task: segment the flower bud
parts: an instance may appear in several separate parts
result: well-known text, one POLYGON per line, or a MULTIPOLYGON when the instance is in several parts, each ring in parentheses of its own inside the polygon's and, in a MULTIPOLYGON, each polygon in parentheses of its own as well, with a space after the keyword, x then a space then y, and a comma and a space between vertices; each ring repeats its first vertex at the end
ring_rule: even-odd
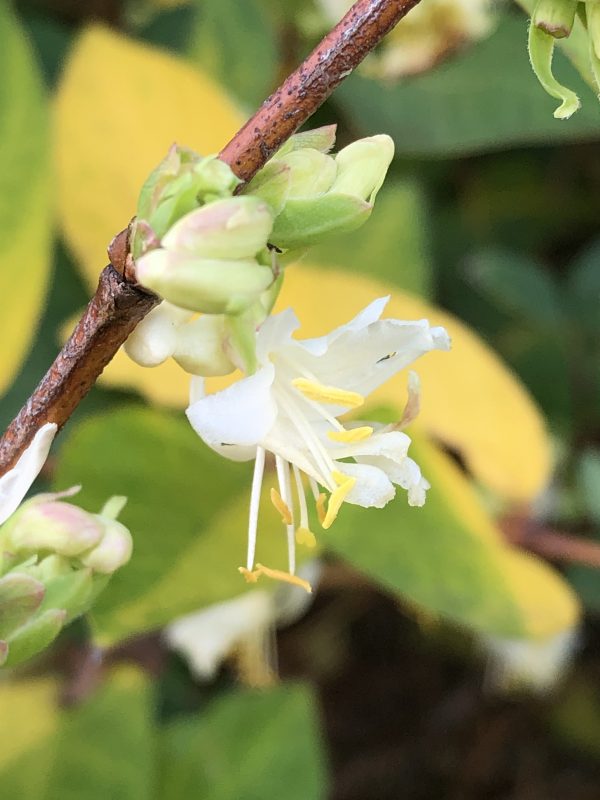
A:
POLYGON ((295 150, 278 160, 279 163, 287 165, 290 171, 289 192, 289 198, 315 197, 323 194, 329 190, 334 182, 337 172, 336 162, 332 157, 310 148, 295 150))
POLYGON ((335 123, 331 125, 325 126, 295 134, 289 138, 287 142, 278 150, 272 160, 276 160, 293 151, 308 148, 320 151, 322 153, 328 153, 333 147, 335 143, 337 126, 335 123))
POLYGON ((180 326, 191 318, 192 313, 166 302, 162 302, 149 313, 137 326, 127 340, 124 347, 125 351, 130 358, 138 364, 145 367, 155 367, 162 363, 174 353, 177 345, 180 326))
POLYGON ((28 621, 36 611, 40 605, 44 596, 44 585, 33 577, 23 573, 16 572, 5 576, 0 580, 0 639, 4 640, 19 627, 28 621))
POLYGON ((224 317, 220 315, 204 315, 193 321, 178 327, 176 345, 173 355, 176 362, 188 373, 205 377, 230 374, 236 368, 227 355, 224 348, 226 335, 224 317))
POLYGON ((35 553, 41 551, 48 551, 67 556, 75 556, 87 550, 99 542, 102 536, 102 528, 94 516, 69 503, 53 500, 51 495, 43 495, 25 502, 4 526, 3 533, 6 548, 21 553, 35 553))
POLYGON ((163 248, 181 254, 187 254, 200 258, 231 260, 251 258, 265 248, 271 231, 273 221, 268 206, 256 197, 244 196, 214 202, 189 213, 178 221, 163 238, 162 243, 163 248))
POLYGON ((133 546, 131 535, 128 529, 118 521, 104 518, 99 516, 98 518, 104 522, 104 534, 99 544, 81 558, 82 563, 96 572, 103 574, 111 574, 130 560, 133 546))
POLYGON ((3 648, 8 650, 4 666, 13 666, 30 658, 48 646, 57 637, 66 621, 67 615, 65 611, 60 609, 50 609, 21 627, 3 643, 3 648))
POLYGON ((394 144, 392 138, 386 135, 377 135, 372 137, 361 139, 342 149, 336 156, 337 176, 331 188, 331 193, 347 194, 369 202, 373 203, 377 194, 385 179, 388 168, 394 156, 394 144))
POLYGON ((189 310, 212 314, 236 314, 248 307, 273 281, 273 273, 269 267, 261 266, 254 260, 216 260, 200 259, 161 248, 148 253, 136 262, 138 278, 142 284, 176 305, 189 310))

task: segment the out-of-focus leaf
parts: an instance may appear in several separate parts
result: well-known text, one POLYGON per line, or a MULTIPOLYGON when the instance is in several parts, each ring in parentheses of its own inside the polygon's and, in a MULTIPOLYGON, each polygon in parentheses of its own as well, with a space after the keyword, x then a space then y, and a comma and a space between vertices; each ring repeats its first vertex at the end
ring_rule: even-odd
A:
POLYGON ((51 255, 51 177, 49 165, 49 139, 48 106, 39 69, 34 59, 31 46, 17 21, 5 3, 0 8, 0 70, 3 78, 0 84, 0 248, 0 295, 2 299, 2 314, 0 318, 0 395, 7 389, 28 350, 35 332, 46 289, 51 255))
MULTIPOLYGON (((543 418, 527 392, 506 366, 478 336, 453 316, 410 294, 397 291, 393 286, 367 277, 338 270, 318 268, 301 263, 288 269, 276 311, 292 306, 301 321, 301 338, 321 335, 350 319, 375 297, 392 295, 384 316, 406 319, 428 318, 434 324, 445 325, 453 340, 451 353, 430 353, 414 365, 422 381, 422 408, 418 423, 425 431, 460 452, 478 480, 507 499, 517 502, 531 500, 547 482, 551 466, 550 445, 543 418)), ((152 369, 140 368, 120 352, 107 370, 102 380, 116 386, 137 388, 153 401, 183 407, 188 403, 189 377, 171 363, 152 369)), ((399 415, 406 398, 406 373, 401 373, 372 395, 372 404, 393 407, 399 415)), ((207 381, 210 391, 226 386, 233 379, 229 377, 207 381)))
POLYGON ((273 89, 276 80, 277 64, 276 36, 271 15, 267 13, 261 0, 195 0, 197 11, 196 19, 191 32, 188 51, 191 58, 216 80, 228 88, 244 106, 251 110, 265 99, 273 89))
POLYGON ((100 270, 106 262, 105 250, 112 237, 128 223, 135 211, 139 191, 149 172, 164 156, 173 141, 207 154, 217 152, 243 122, 243 118, 217 84, 182 61, 159 50, 131 40, 100 26, 91 26, 81 34, 66 65, 57 97, 56 112, 56 152, 61 223, 69 245, 78 259, 90 286, 95 286, 100 270))
POLYGON ((21 800, 42 800, 46 777, 54 750, 52 743, 58 724, 55 707, 57 686, 52 679, 38 680, 4 680, 0 685, 0 718, 4 722, 0 727, 0 783, 3 797, 21 800))
MULTIPOLYGON (((198 438, 185 419, 147 410, 131 408, 92 418, 75 429, 64 444, 55 484, 61 487, 73 485, 75 475, 84 488, 80 496, 82 506, 95 509, 116 489, 131 499, 120 518, 130 529, 134 538, 134 555, 129 564, 118 572, 94 606, 93 616, 99 637, 106 642, 163 625, 180 615, 239 594, 246 587, 236 568, 245 561, 248 501, 251 477, 249 466, 228 461, 211 452, 198 438)), ((269 565, 286 565, 285 539, 279 517, 267 499, 261 509, 261 527, 272 533, 260 537, 257 559, 269 565)))
POLYGON ((363 273, 367 268, 370 275, 388 281, 395 286, 425 297, 430 295, 432 284, 432 266, 430 256, 429 230, 423 194, 416 181, 390 182, 383 185, 378 195, 374 210, 366 227, 332 238, 317 246, 311 252, 311 260, 324 265, 335 266, 363 273))
POLYGON ((593 758, 600 761, 600 706, 597 689, 595 682, 581 680, 572 684, 560 695, 560 701, 552 710, 549 722, 553 733, 564 743, 593 758))
POLYGON ((56 740, 56 755, 47 779, 47 787, 42 800, 144 800, 152 798, 155 787, 153 737, 149 686, 145 678, 131 668, 121 668, 97 694, 75 709, 63 711, 60 716, 60 725, 56 740))
POLYGON ((162 800, 186 800, 197 797, 206 800, 263 800, 267 798, 284 797, 288 800, 319 800, 328 794, 323 755, 319 740, 314 700, 307 687, 284 685, 268 691, 232 693, 216 701, 197 718, 177 721, 166 729, 163 741, 163 781, 161 795, 162 800))
POLYGON ((573 627, 578 619, 578 602, 564 580, 539 559, 526 555, 507 546, 466 479, 449 458, 432 445, 419 440, 413 442, 411 453, 432 485, 424 508, 409 508, 401 492, 396 500, 377 512, 346 506, 327 535, 325 545, 376 580, 430 612, 486 634, 518 638, 542 639, 573 627))
POLYGON ((597 241, 580 255, 573 264, 568 277, 568 298, 573 318, 584 330, 597 336, 600 329, 600 241, 597 241))
POLYGON ((521 254, 498 250, 486 250, 478 253, 469 260, 468 275, 477 288, 497 304, 506 310, 547 329, 554 329, 561 324, 562 316, 558 286, 550 274, 534 262, 521 254))
POLYGON ((338 87, 333 98, 363 134, 387 132, 394 137, 398 155, 438 156, 496 150, 520 144, 539 144, 595 138, 600 135, 600 116, 595 95, 581 80, 571 65, 558 52, 556 72, 562 83, 575 88, 582 98, 582 109, 566 123, 553 119, 552 114, 555 103, 540 87, 528 61, 526 42, 527 23, 525 19, 506 16, 492 36, 425 75, 389 85, 355 74, 338 87))
POLYGON ((580 486, 587 512, 593 520, 600 524, 600 450, 594 449, 588 449, 582 455, 579 461, 578 468, 578 485, 580 486))

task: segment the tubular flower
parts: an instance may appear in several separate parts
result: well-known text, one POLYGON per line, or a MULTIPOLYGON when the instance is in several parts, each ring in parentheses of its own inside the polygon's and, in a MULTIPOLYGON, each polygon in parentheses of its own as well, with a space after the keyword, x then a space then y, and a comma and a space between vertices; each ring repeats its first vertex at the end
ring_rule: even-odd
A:
POLYGON ((295 542, 314 546, 315 537, 309 526, 303 475, 308 479, 315 501, 318 519, 324 530, 332 525, 344 501, 365 507, 384 507, 395 495, 394 483, 407 490, 409 505, 423 505, 428 484, 416 463, 406 455, 411 441, 398 425, 387 426, 364 422, 343 424, 338 417, 361 406, 372 391, 427 351, 449 349, 449 337, 443 328, 430 326, 426 320, 411 322, 379 318, 389 298, 380 298, 369 305, 351 321, 319 339, 295 340, 291 335, 300 325, 292 309, 268 318, 256 333, 257 370, 218 393, 206 395, 202 378, 194 378, 187 416, 195 431, 213 450, 233 460, 256 460, 250 502, 247 563, 240 570, 249 582, 255 582, 261 575, 302 585, 310 592, 310 585, 295 576, 295 542), (278 487, 271 490, 271 500, 281 515, 287 532, 289 573, 254 564, 260 500, 266 453, 274 454, 278 487), (293 493, 298 499, 294 509, 293 493))

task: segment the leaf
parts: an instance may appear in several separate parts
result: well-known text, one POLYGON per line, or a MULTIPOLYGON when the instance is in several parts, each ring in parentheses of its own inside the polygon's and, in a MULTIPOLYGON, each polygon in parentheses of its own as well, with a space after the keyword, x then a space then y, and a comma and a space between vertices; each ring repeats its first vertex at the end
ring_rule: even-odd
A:
POLYGON ((48 104, 40 71, 35 61, 30 43, 7 5, 2 3, 0 10, 0 69, 4 77, 0 86, 0 160, 3 166, 0 175, 0 295, 3 299, 0 327, 0 396, 8 388, 32 342, 45 295, 49 274, 51 250, 51 176, 49 158, 48 104))
POLYGON ((276 39, 272 15, 267 13, 261 0, 246 0, 242 3, 237 0, 194 0, 197 11, 190 35, 188 50, 190 57, 211 76, 230 90, 249 111, 253 111, 272 91, 276 82, 278 62, 275 43, 276 39))
MULTIPOLYGON (((134 556, 127 566, 118 571, 94 606, 93 617, 98 635, 105 644, 129 635, 162 626, 178 616, 240 594, 246 587, 236 568, 245 561, 248 503, 251 476, 250 465, 229 462, 206 448, 183 417, 179 419, 153 411, 133 407, 91 418, 74 430, 64 444, 56 477, 56 486, 72 485, 75 474, 84 487, 79 499, 82 506, 97 510, 106 497, 117 490, 131 499, 119 519, 131 529, 134 540, 134 556)), ((268 564, 286 565, 285 540, 278 516, 265 496, 261 511, 261 525, 273 534, 260 537, 258 559, 268 564)))
POLYGON ((327 796, 327 790, 324 761, 318 734, 318 725, 314 700, 307 687, 283 685, 271 690, 258 692, 240 691, 226 695, 213 703, 197 718, 178 721, 168 726, 164 735, 162 752, 163 774, 161 797, 165 800, 186 800, 197 797, 206 800, 260 800, 284 796, 288 800, 318 800, 327 796))
POLYGON ((579 460, 578 467, 578 485, 580 489, 587 512, 594 521, 600 524, 600 450, 589 448, 583 452, 579 460))
POLYGON ((563 579, 540 560, 508 547, 465 477, 449 458, 433 445, 418 440, 413 442, 410 455, 415 459, 432 485, 423 508, 410 508, 401 495, 383 509, 375 512, 347 505, 343 509, 327 537, 327 547, 382 584, 429 612, 482 633, 513 638, 544 639, 575 626, 579 615, 578 601, 563 579))
POLYGON ((495 33, 429 73, 394 84, 384 84, 357 74, 352 75, 336 90, 333 99, 350 118, 362 136, 387 131, 395 140, 397 156, 443 156, 491 151, 523 144, 541 144, 597 138, 600 133, 600 117, 594 93, 582 84, 573 68, 557 53, 557 73, 563 84, 576 88, 584 107, 567 123, 554 120, 552 114, 555 103, 541 88, 529 65, 526 46, 527 22, 522 18, 505 15, 495 33))
POLYGON ((173 141, 207 154, 217 152, 243 123, 243 118, 217 84, 182 61, 159 50, 129 39, 100 26, 90 26, 81 34, 66 65, 56 100, 56 154, 60 219, 68 243, 79 262, 90 288, 94 288, 100 271, 106 262, 106 248, 113 236, 126 226, 135 212, 138 194, 146 177, 164 156, 173 141))
POLYGON ((363 273, 367 264, 372 276, 389 282, 397 287, 426 297, 430 295, 432 287, 432 266, 430 256, 430 232, 425 210, 425 200, 418 184, 414 181, 394 181, 388 180, 378 194, 374 209, 366 227, 340 236, 332 237, 310 251, 313 262, 363 273))
POLYGON ((494 250, 490 249, 478 253, 469 260, 468 276, 478 289, 499 306, 543 328, 553 330, 557 329, 563 321, 560 298, 560 288, 549 273, 536 263, 523 255, 503 250, 494 250))
MULTIPOLYGON (((476 478, 492 490, 508 500, 521 503, 534 497, 547 482, 552 464, 549 440, 543 418, 526 390, 492 350, 472 331, 456 318, 423 300, 366 276, 312 266, 302 263, 288 268, 277 310, 292 306, 301 320, 300 336, 304 338, 321 335, 350 319, 375 297, 392 295, 384 316, 406 319, 428 318, 434 324, 445 325, 453 340, 451 353, 429 353, 415 365, 423 386, 423 403, 418 425, 428 434, 446 443, 462 455, 476 478)), ((172 362, 154 369, 145 369, 134 364, 121 351, 109 366, 102 380, 114 386, 136 388, 155 402, 182 407, 188 405, 189 377, 172 362)), ((406 376, 405 372, 385 384, 370 398, 370 405, 392 407, 399 418, 406 398, 406 376)), ((209 390, 221 388, 233 380, 231 376, 223 379, 209 379, 209 390)))
POLYGON ((152 798, 155 783, 154 770, 153 731, 150 703, 150 689, 145 678, 133 668, 121 668, 89 701, 74 709, 62 712, 56 740, 56 755, 47 779, 47 787, 42 800, 143 800, 152 798))
POLYGON ((569 273, 567 285, 568 293, 567 297, 573 320, 587 332, 591 333, 597 342, 597 335, 600 328, 600 241, 596 240, 592 245, 584 250, 575 260, 569 273))

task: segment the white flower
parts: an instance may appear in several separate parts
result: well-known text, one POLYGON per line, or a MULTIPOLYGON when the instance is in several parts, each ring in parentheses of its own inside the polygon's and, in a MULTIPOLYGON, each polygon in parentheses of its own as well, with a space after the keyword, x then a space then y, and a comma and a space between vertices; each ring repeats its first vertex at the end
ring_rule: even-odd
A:
POLYGON ((322 528, 330 528, 343 502, 381 508, 395 496, 394 483, 407 490, 410 505, 422 505, 429 486, 416 463, 406 456, 411 439, 397 427, 362 422, 344 426, 337 417, 362 405, 366 396, 421 355, 433 349, 448 350, 450 341, 444 328, 430 326, 426 320, 411 322, 380 318, 389 297, 372 302, 351 321, 318 339, 294 340, 291 335, 300 325, 291 309, 267 319, 256 333, 257 371, 215 394, 206 395, 202 378, 192 379, 192 402, 186 413, 195 431, 215 451, 233 460, 256 460, 250 503, 247 566, 239 569, 253 583, 261 574, 301 584, 310 591, 308 583, 295 577, 295 541, 314 545, 314 534, 310 531, 302 473, 309 477, 322 528), (271 498, 287 526, 289 574, 254 564, 260 497, 266 452, 274 453, 279 489, 271 489, 271 498), (290 465, 298 502, 299 526, 295 526, 290 465), (319 487, 330 493, 329 500, 319 487))
POLYGON ((21 456, 14 467, 0 478, 0 524, 4 523, 16 510, 39 473, 47 458, 53 440, 58 426, 54 423, 46 423, 36 433, 31 443, 21 456))

